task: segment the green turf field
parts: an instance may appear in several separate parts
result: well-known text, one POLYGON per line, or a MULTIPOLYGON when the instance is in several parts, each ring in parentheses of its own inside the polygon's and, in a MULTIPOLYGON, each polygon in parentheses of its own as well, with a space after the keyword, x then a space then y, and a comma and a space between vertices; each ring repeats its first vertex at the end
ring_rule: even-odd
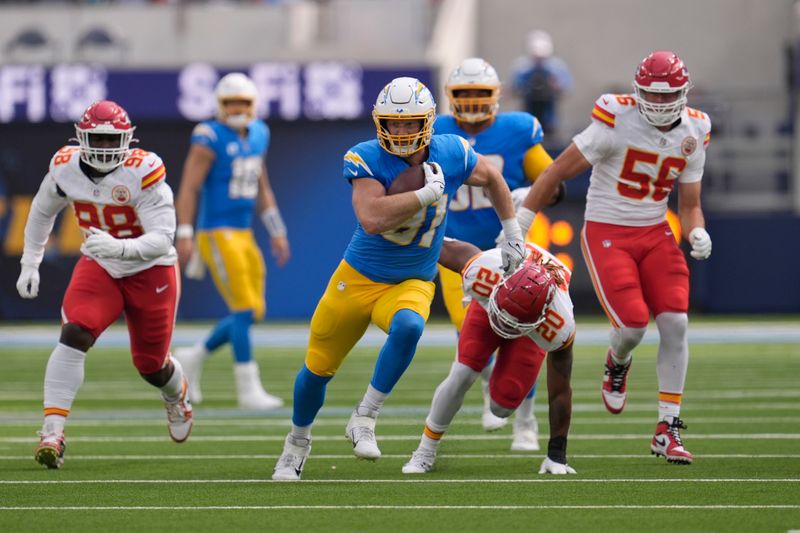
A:
MULTIPOLYGON (((433 390, 450 368, 452 349, 422 347, 379 418, 377 434, 384 456, 374 463, 355 460, 343 433, 349 413, 366 388, 377 349, 356 348, 329 387, 327 402, 315 426, 313 448, 301 483, 271 482, 270 476, 289 424, 290 409, 258 414, 235 410, 230 356, 220 352, 207 365, 203 382, 205 402, 195 408, 196 425, 189 441, 180 445, 170 442, 158 393, 137 376, 123 348, 96 348, 87 359, 86 378, 68 423, 66 464, 61 471, 47 471, 32 460, 40 423, 42 379, 49 348, 0 348, 0 531, 368 531, 506 531, 510 530, 609 531, 784 531, 800 529, 800 344, 751 345, 718 343, 693 345, 682 415, 689 427, 683 434, 686 447, 696 455, 692 466, 671 465, 648 454, 656 416, 655 345, 639 348, 629 382, 629 401, 624 415, 606 414, 599 396, 604 346, 577 345, 573 379, 575 408, 568 454, 579 475, 559 478, 536 474, 544 454, 509 452, 511 425, 496 433, 484 434, 480 427, 480 393, 477 384, 442 444, 435 471, 420 477, 403 476, 399 470, 416 446, 433 390)), ((303 348, 257 348, 267 390, 290 400, 293 378, 302 362, 303 348)), ((543 448, 547 441, 546 392, 543 384, 537 406, 543 448)))

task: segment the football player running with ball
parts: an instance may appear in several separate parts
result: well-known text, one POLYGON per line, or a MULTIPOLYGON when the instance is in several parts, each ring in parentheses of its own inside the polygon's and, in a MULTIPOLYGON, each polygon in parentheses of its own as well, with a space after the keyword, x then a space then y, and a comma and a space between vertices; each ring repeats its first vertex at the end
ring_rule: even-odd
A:
POLYGON ((60 338, 47 363, 44 382, 44 421, 35 455, 36 461, 49 468, 60 468, 64 462, 65 441, 64 428, 74 400, 83 382, 86 353, 105 329, 124 313, 130 335, 133 364, 145 381, 159 389, 166 406, 169 434, 175 442, 187 440, 192 427, 192 408, 187 394, 188 384, 179 362, 170 357, 170 345, 180 287, 176 252, 172 244, 175 231, 175 214, 172 191, 165 181, 166 168, 157 154, 139 149, 130 150, 134 129, 124 109, 113 101, 100 101, 89 106, 75 126, 78 146, 65 146, 56 152, 32 204, 25 230, 25 242, 17 288, 22 298, 36 298, 40 280, 38 269, 57 214, 67 206, 71 206, 85 239, 63 300, 60 338))
POLYGON ((680 430, 686 427, 679 416, 688 363, 688 323, 689 273, 686 261, 666 220, 668 196, 677 183, 681 227, 691 246, 690 256, 701 261, 711 255, 711 239, 705 228, 700 199, 702 174, 711 126, 707 114, 686 106, 686 95, 692 86, 686 66, 672 51, 655 51, 639 64, 634 78, 634 94, 600 96, 592 112, 592 122, 538 179, 517 215, 524 232, 559 184, 592 167, 581 245, 597 296, 613 327, 606 359, 602 395, 607 411, 617 415, 623 411, 627 400, 626 385, 634 348, 642 341, 651 313, 655 318, 660 337, 657 365, 659 391, 658 420, 650 451, 671 463, 690 464, 694 456, 683 446, 680 430))
POLYGON ((272 475, 275 480, 299 480, 311 447, 311 426, 324 400, 327 385, 371 321, 387 333, 388 337, 378 356, 373 375, 363 399, 358 403, 347 424, 345 434, 358 458, 374 460, 381 456, 375 436, 376 421, 382 405, 411 362, 428 316, 434 292, 433 280, 443 240, 448 204, 458 188, 464 183, 484 187, 502 222, 506 239, 498 252, 505 271, 513 271, 523 259, 524 249, 509 190, 500 173, 485 159, 477 155, 463 138, 453 135, 431 135, 436 106, 430 92, 418 79, 403 77, 390 81, 379 94, 373 112, 378 138, 355 145, 344 156, 344 177, 352 186, 352 201, 358 222, 355 232, 312 317, 306 360, 295 381, 292 427, 272 475), (386 195, 392 182, 410 166, 423 164, 424 184, 420 189, 386 195))
POLYGON ((418 448, 402 469, 403 474, 424 474, 433 468, 440 442, 463 402, 464 397, 494 352, 498 352, 489 385, 491 411, 498 417, 507 418, 518 408, 537 379, 543 361, 548 354, 548 378, 550 437, 547 456, 539 469, 542 474, 576 474, 575 470, 567 464, 567 437, 571 420, 572 396, 570 383, 575 326, 572 303, 568 291, 571 273, 566 267, 544 249, 532 244, 527 245, 528 256, 518 270, 505 278, 501 265, 500 251, 496 249, 481 252, 471 244, 458 241, 449 241, 444 244, 440 262, 452 270, 462 271, 464 292, 470 300, 458 344, 456 358, 446 379, 437 387, 418 448))

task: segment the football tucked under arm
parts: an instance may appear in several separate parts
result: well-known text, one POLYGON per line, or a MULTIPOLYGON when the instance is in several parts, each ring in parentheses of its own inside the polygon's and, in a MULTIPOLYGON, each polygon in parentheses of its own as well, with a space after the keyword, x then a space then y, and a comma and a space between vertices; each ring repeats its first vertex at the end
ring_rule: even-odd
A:
POLYGON ((422 165, 413 165, 406 169, 396 176, 385 193, 389 195, 399 194, 404 192, 415 191, 425 186, 425 177, 422 165))

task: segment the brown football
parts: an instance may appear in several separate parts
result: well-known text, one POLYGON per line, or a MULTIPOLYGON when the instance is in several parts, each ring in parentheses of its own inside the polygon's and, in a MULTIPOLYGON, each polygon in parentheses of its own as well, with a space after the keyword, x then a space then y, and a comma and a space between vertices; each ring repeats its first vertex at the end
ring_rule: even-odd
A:
POLYGON ((425 184, 424 171, 422 165, 413 165, 406 169, 396 176, 387 190, 387 195, 391 195, 421 189, 425 184))

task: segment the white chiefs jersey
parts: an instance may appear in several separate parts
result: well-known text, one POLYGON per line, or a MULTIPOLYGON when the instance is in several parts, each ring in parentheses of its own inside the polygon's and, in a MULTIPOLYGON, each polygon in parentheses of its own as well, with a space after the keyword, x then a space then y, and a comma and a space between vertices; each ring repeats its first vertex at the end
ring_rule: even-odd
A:
MULTIPOLYGON (((115 238, 135 238, 147 233, 162 233, 173 239, 175 227, 175 217, 172 191, 165 181, 166 171, 163 162, 157 154, 138 149, 132 150, 121 165, 101 179, 92 180, 80 169, 80 148, 76 146, 64 146, 51 159, 48 173, 37 196, 38 202, 43 202, 49 212, 70 204, 85 237, 90 227, 96 227, 107 232, 115 238)), ((178 259, 173 245, 163 255, 147 260, 132 258, 121 259, 92 257, 82 245, 81 252, 95 260, 114 278, 129 276, 156 265, 174 265, 178 259)))
MULTIPOLYGON (((571 277, 571 271, 546 250, 532 243, 525 243, 529 253, 524 261, 541 263, 552 262, 562 267, 564 282, 559 285, 552 302, 548 308, 545 321, 536 329, 528 335, 535 343, 547 352, 558 350, 571 342, 576 330, 572 302, 568 290, 571 277)), ((489 298, 495 285, 500 282, 503 277, 501 250, 496 248, 482 252, 471 259, 462 271, 463 291, 467 297, 475 300, 486 310, 489 298)))
POLYGON ((585 220, 628 226, 649 226, 665 221, 668 197, 676 182, 687 183, 698 182, 702 179, 706 148, 710 139, 711 124, 707 115, 700 111, 686 107, 682 113, 679 125, 664 133, 645 121, 638 110, 635 95, 604 94, 596 101, 592 114, 592 124, 573 138, 574 144, 593 167, 587 197, 585 220))

